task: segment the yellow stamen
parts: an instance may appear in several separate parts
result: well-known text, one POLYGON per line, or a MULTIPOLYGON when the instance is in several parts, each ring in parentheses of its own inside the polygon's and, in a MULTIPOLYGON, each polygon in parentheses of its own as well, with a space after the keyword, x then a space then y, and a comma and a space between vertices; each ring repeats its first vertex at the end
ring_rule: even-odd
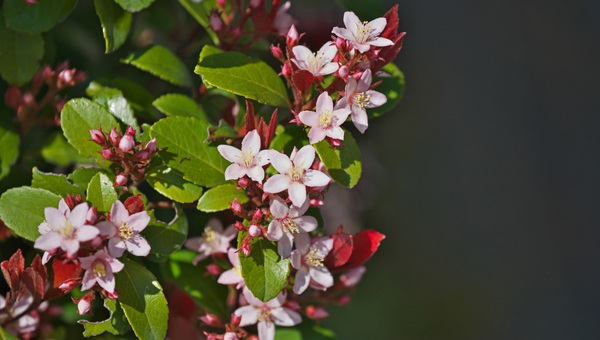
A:
POLYGON ((119 233, 122 239, 129 240, 134 234, 135 233, 131 227, 129 227, 128 223, 125 223, 119 227, 119 233))
POLYGON ((64 235, 71 235, 72 229, 72 225, 70 221, 67 221, 66 225, 60 230, 60 233, 64 235))
POLYGON ((368 95, 364 92, 361 92, 361 93, 354 96, 354 102, 362 109, 370 104, 370 95, 368 95))
POLYGON ((259 315, 258 316, 258 322, 265 321, 272 321, 271 318, 271 311, 267 308, 262 308, 259 315))
POLYGON ((98 263, 94 266, 93 271, 93 276, 96 277, 102 277, 106 276, 104 264, 98 263))
POLYGON ((289 234, 300 233, 299 229, 297 225, 292 219, 288 218, 287 218, 283 220, 283 230, 287 233, 289 234))
POLYGON ((209 243, 214 241, 216 238, 216 234, 212 228, 210 227, 212 226, 207 226, 205 229, 205 230, 202 235, 202 239, 203 239, 205 243, 209 243))
POLYGON ((331 110, 326 110, 322 112, 321 112, 319 116, 319 122, 322 128, 323 127, 328 127, 332 122, 332 118, 333 118, 331 110))
POLYGON ((323 258, 319 256, 319 251, 316 249, 312 249, 307 256, 307 261, 313 265, 315 267, 322 267, 323 265, 323 258))
POLYGON ((304 169, 302 167, 298 166, 299 167, 291 167, 288 171, 289 174, 293 181, 298 181, 302 178, 304 173, 304 169))
POLYGON ((254 157, 251 147, 247 149, 243 150, 242 149, 240 158, 243 163, 246 167, 250 167, 252 165, 254 157))

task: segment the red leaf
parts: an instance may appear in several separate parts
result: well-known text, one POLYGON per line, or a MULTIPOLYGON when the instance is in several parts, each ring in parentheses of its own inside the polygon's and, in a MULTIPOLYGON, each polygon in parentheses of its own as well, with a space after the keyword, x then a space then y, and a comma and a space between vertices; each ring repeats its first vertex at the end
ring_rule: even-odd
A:
POLYGON ((125 208, 127 209, 130 215, 140 212, 145 210, 144 205, 144 204, 141 198, 141 194, 137 194, 137 195, 127 198, 124 203, 125 208))
POLYGON ((30 268, 26 268, 22 276, 22 279, 25 286, 32 294, 35 301, 40 301, 43 299, 45 291, 46 282, 43 278, 41 274, 33 268, 29 267, 30 268))
POLYGON ((342 225, 337 230, 335 234, 331 235, 331 237, 333 240, 333 248, 325 259, 324 264, 327 268, 334 269, 343 265, 348 261, 352 253, 353 249, 353 240, 352 235, 348 234, 342 232, 342 225))
POLYGON ((380 36, 388 39, 393 36, 397 35, 398 26, 399 22, 398 14, 398 10, 399 4, 395 4, 384 16, 386 19, 387 23, 385 28, 383 32, 382 32, 380 36))
POLYGON ((254 113, 254 109, 252 103, 247 99, 245 99, 246 105, 247 110, 245 120, 245 132, 244 130, 243 134, 241 130, 239 136, 242 137, 246 135, 249 132, 256 129, 257 121, 257 119, 254 113))
POLYGON ((365 263, 377 250, 381 242, 385 237, 385 235, 370 229, 366 229, 361 231, 353 236, 353 242, 354 244, 353 251, 348 261, 338 270, 345 270, 355 268, 365 263))
POLYGON ((298 70, 293 73, 292 77, 292 81, 297 88, 303 93, 310 87, 314 79, 314 76, 309 71, 305 70, 298 70))
POLYGON ((375 59, 372 63, 372 67, 371 68, 373 73, 379 71, 382 67, 391 62, 395 59, 402 47, 404 38, 407 32, 403 32, 389 39, 395 44, 391 46, 387 46, 382 48, 379 54, 379 58, 375 59))
POLYGON ((267 149, 271 141, 276 129, 277 123, 277 115, 278 109, 275 110, 270 120, 269 125, 267 125, 262 117, 261 118, 257 128, 257 131, 260 137, 261 141, 261 149, 267 149))
POLYGON ((11 291, 16 291, 19 287, 19 283, 21 279, 21 276, 24 270, 24 259, 19 248, 11 257, 8 261, 3 261, 0 265, 4 276, 6 281, 9 285, 11 291))
POLYGON ((56 289, 64 282, 69 279, 76 278, 80 276, 82 269, 79 264, 70 263, 66 263, 61 260, 54 258, 52 264, 52 268, 54 275, 53 280, 52 287, 56 289))

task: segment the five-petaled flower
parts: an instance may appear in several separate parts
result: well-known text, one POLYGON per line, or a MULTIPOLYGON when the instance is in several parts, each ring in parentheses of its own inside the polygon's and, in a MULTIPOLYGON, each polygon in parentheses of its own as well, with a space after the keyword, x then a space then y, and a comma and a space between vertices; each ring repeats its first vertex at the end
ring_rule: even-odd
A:
POLYGON ((368 127, 368 117, 366 112, 366 108, 371 108, 378 107, 386 103, 387 99, 386 96, 379 92, 370 89, 372 78, 372 74, 370 69, 366 69, 362 74, 358 81, 349 75, 345 90, 345 96, 337 103, 336 108, 349 107, 351 111, 352 122, 361 133, 364 133, 368 127))
POLYGON ((312 216, 304 216, 310 205, 310 201, 306 200, 303 205, 299 208, 292 206, 288 208, 287 204, 278 196, 274 196, 270 203, 270 211, 273 218, 268 227, 267 238, 271 241, 278 241, 278 253, 283 258, 289 258, 291 251, 293 241, 297 248, 309 247, 310 242, 310 237, 308 233, 316 229, 318 225, 316 218, 312 216))
POLYGON ((337 48, 333 42, 326 42, 317 52, 313 52, 305 46, 299 45, 293 47, 292 50, 295 58, 291 58, 291 61, 300 69, 309 71, 312 75, 316 77, 331 74, 338 70, 339 66, 338 62, 331 62, 337 53, 337 48))
POLYGON ((234 313, 241 317, 240 326, 244 327, 258 322, 258 335, 260 340, 270 340, 274 339, 275 333, 275 324, 282 326, 293 326, 301 322, 301 316, 296 312, 288 308, 282 306, 286 299, 284 291, 278 294, 274 299, 264 302, 255 297, 246 286, 243 291, 244 296, 250 305, 239 307, 234 313))
POLYGON ((59 203, 59 209, 48 207, 44 208, 45 221, 38 226, 38 229, 41 234, 35 241, 34 247, 50 253, 59 248, 66 252, 68 256, 74 256, 78 251, 80 247, 80 242, 86 242, 91 240, 98 235, 99 231, 96 227, 85 224, 88 211, 88 203, 81 203, 74 207, 72 212, 62 199, 59 203))
POLYGON ((235 284, 237 289, 241 289, 244 285, 244 280, 241 274, 241 268, 238 253, 235 248, 229 248, 227 252, 229 261, 230 261, 233 267, 220 275, 217 282, 221 284, 229 285, 230 284, 235 284))
POLYGON ((150 246, 146 240, 139 233, 146 228, 151 219, 148 213, 144 210, 131 215, 121 201, 116 200, 111 207, 109 221, 104 221, 97 224, 97 226, 100 231, 101 236, 109 239, 108 246, 108 251, 111 256, 116 257, 121 257, 126 248, 132 254, 138 256, 145 256, 149 254, 150 246))
POLYGON ((333 247, 333 239, 326 237, 318 240, 309 247, 299 248, 293 251, 290 258, 292 266, 297 270, 294 282, 293 290, 295 294, 301 294, 306 290, 311 282, 313 287, 324 290, 333 285, 333 277, 327 268, 323 264, 324 259, 333 247))
POLYGON ((115 285, 114 273, 121 271, 124 267, 123 263, 112 257, 108 253, 105 248, 104 248, 90 256, 79 258, 82 268, 87 271, 83 275, 81 291, 85 291, 93 287, 95 283, 110 293, 114 293, 115 285))
POLYGON ((256 182, 261 182, 264 178, 264 171, 263 167, 269 163, 268 150, 264 150, 260 151, 261 143, 260 137, 255 129, 246 134, 242 142, 242 146, 241 150, 229 145, 219 145, 218 150, 224 158, 233 163, 226 168, 225 175, 225 180, 237 179, 246 175, 256 182))
POLYGON ((195 265, 200 261, 215 253, 227 253, 231 240, 236 237, 237 231, 233 225, 227 227, 224 232, 222 224, 217 218, 211 218, 208 222, 201 237, 196 237, 188 239, 185 243, 186 248, 199 252, 200 254, 193 259, 193 264, 195 265))
POLYGON ((377 18, 369 22, 365 21, 363 22, 351 11, 344 12, 344 18, 343 18, 346 28, 334 27, 332 32, 338 36, 347 40, 357 49, 362 53, 367 52, 372 46, 379 47, 391 46, 394 43, 390 40, 379 36, 386 27, 387 21, 384 17, 377 18))
POLYGON ((306 187, 318 187, 327 185, 330 181, 329 177, 321 171, 310 169, 315 158, 315 151, 314 147, 310 145, 306 145, 299 150, 294 149, 290 157, 271 149, 270 157, 272 166, 280 173, 269 178, 264 185, 264 192, 274 194, 287 190, 292 203, 297 207, 301 207, 307 199, 307 194, 306 187))
POLYGON ((340 125, 344 123, 350 113, 350 109, 345 107, 341 107, 334 110, 332 99, 327 92, 323 92, 317 99, 316 106, 316 111, 303 111, 299 113, 299 117, 302 123, 311 127, 311 128, 308 134, 310 144, 314 144, 322 140, 326 137, 329 137, 334 139, 343 140, 344 136, 344 132, 340 125))

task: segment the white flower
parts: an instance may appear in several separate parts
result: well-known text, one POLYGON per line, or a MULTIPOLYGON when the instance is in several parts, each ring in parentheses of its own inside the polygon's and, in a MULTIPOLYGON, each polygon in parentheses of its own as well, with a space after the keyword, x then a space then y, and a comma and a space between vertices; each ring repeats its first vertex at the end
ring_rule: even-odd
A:
POLYGON ((350 109, 344 107, 334 110, 333 105, 333 101, 327 92, 323 92, 317 99, 316 106, 316 111, 303 111, 299 113, 299 117, 302 123, 311 127, 311 128, 308 134, 310 144, 314 144, 324 139, 326 136, 334 139, 343 140, 344 136, 344 132, 340 125, 344 123, 350 113, 350 109))
POLYGON ((275 324, 282 326, 293 326, 301 322, 301 316, 296 312, 288 308, 282 306, 286 299, 283 291, 275 298, 265 303, 256 298, 246 286, 243 291, 244 297, 248 301, 249 305, 238 308, 234 313, 241 317, 240 327, 242 327, 258 323, 258 335, 260 340, 270 340, 274 339, 275 333, 275 324))
POLYGON ((333 277, 327 268, 323 264, 324 259, 333 247, 333 239, 326 237, 319 240, 314 243, 309 247, 292 251, 291 256, 291 264, 297 271, 295 278, 293 289, 295 294, 300 294, 304 292, 312 281, 316 283, 316 287, 328 288, 332 286, 334 282, 333 277))
POLYGON ((309 169, 313 163, 315 156, 315 149, 310 145, 306 145, 297 152, 295 148, 290 157, 271 149, 270 155, 271 163, 279 173, 269 178, 265 183, 263 188, 264 192, 274 194, 287 190, 292 203, 297 207, 301 207, 307 199, 307 194, 306 187, 318 187, 326 185, 330 182, 330 178, 321 171, 309 169))
POLYGON ((276 13, 275 17, 273 21, 273 25, 276 29, 279 34, 285 34, 295 22, 294 18, 290 14, 286 13, 289 9, 291 5, 290 1, 287 1, 279 7, 276 13))
POLYGON ((217 282, 221 284, 229 285, 230 284, 236 284, 236 289, 240 289, 245 286, 244 280, 241 274, 241 268, 238 254, 236 248, 229 248, 227 252, 229 261, 230 261, 233 267, 220 275, 217 282))
POLYGON ((105 290, 110 293, 114 293, 115 283, 114 273, 121 271, 124 267, 124 264, 118 260, 110 256, 106 249, 104 248, 92 255, 85 257, 80 257, 81 267, 87 271, 83 274, 81 290, 84 291, 93 287, 96 283, 105 290))
POLYGON ((261 146, 260 137, 255 129, 246 134, 242 142, 242 148, 241 150, 229 145, 219 145, 218 150, 223 157, 233 163, 225 170, 225 179, 228 180, 241 178, 246 175, 256 182, 261 182, 264 178, 264 171, 263 166, 269 163, 268 150, 259 151, 261 146))
POLYGON ((337 103, 336 108, 349 107, 351 111, 352 122, 361 133, 364 133, 368 127, 368 117, 366 112, 366 108, 372 108, 381 106, 387 102, 386 96, 379 92, 370 89, 372 78, 372 74, 370 69, 366 69, 357 82, 353 77, 349 76, 345 89, 345 96, 337 103))
POLYGON ((292 206, 288 208, 287 204, 279 197, 275 195, 270 203, 270 211, 273 216, 273 219, 268 226, 267 237, 270 241, 278 241, 278 253, 283 258, 289 258, 291 251, 293 241, 297 248, 306 247, 310 244, 310 237, 307 233, 316 229, 318 225, 317 219, 312 216, 303 216, 309 208, 310 203, 307 199, 304 204, 299 208, 292 206))
POLYGON ((313 74, 316 77, 330 74, 336 72, 340 65, 336 62, 331 62, 337 53, 337 48, 333 42, 327 42, 318 51, 314 53, 306 47, 301 45, 293 46, 292 51, 295 57, 290 59, 299 69, 306 70, 313 74))
POLYGON ((351 42, 354 47, 362 53, 367 52, 371 46, 381 47, 394 45, 392 41, 386 38, 378 37, 386 27, 387 21, 384 17, 377 18, 369 22, 365 21, 363 22, 351 11, 344 12, 344 22, 346 28, 333 27, 332 33, 351 42))
POLYGON ((196 237, 188 239, 185 243, 186 248, 199 252, 200 254, 193 259, 193 264, 195 265, 200 261, 215 253, 227 253, 231 240, 236 237, 237 231, 233 226, 229 226, 224 232, 222 224, 219 220, 214 218, 209 220, 201 237, 196 237))
POLYGON ((132 254, 138 256, 145 256, 149 254, 150 250, 150 245, 139 233, 146 228, 151 219, 149 215, 145 210, 131 215, 121 201, 116 200, 111 207, 110 217, 109 221, 104 221, 97 224, 97 226, 100 230, 101 236, 109 238, 108 247, 108 253, 114 257, 121 257, 126 248, 132 254))

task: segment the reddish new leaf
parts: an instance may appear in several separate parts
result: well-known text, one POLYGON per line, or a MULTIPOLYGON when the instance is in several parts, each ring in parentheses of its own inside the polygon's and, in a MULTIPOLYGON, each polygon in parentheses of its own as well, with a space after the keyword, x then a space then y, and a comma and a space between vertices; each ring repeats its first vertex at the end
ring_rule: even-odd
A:
POLYGON ((314 80, 314 77, 309 71, 305 70, 298 70, 293 73, 292 77, 292 81, 296 87, 300 90, 301 93, 304 93, 311 85, 314 80))
POLYGON ((27 267, 23 273, 22 278, 23 282, 25 286, 31 293, 35 301, 39 302, 43 299, 45 292, 46 282, 43 278, 40 272, 36 271, 33 267, 27 267))
POLYGON ((239 134, 240 138, 244 136, 249 132, 256 129, 257 121, 257 119, 254 113, 254 109, 252 103, 247 98, 245 99, 247 111, 246 113, 244 129, 240 129, 239 134))
POLYGON ((276 129, 277 123, 277 115, 278 109, 276 108, 272 115, 268 126, 262 117, 261 118, 257 128, 257 131, 260 137, 261 141, 261 149, 267 149, 271 141, 276 129))
POLYGON ((333 248, 325 259, 324 264, 327 268, 331 269, 335 269, 345 264, 349 259, 352 253, 353 249, 353 240, 352 235, 343 233, 341 225, 337 230, 331 237, 333 240, 333 248))
POLYGON ((345 270, 355 268, 365 263, 377 250, 381 242, 385 237, 385 235, 370 229, 366 229, 361 231, 353 236, 353 243, 354 245, 352 254, 346 264, 336 269, 345 270))
POLYGON ((137 195, 127 198, 124 203, 125 208, 126 208, 130 215, 140 212, 145 211, 144 204, 141 198, 141 194, 137 194, 137 195))
POLYGON ((82 269, 79 264, 71 263, 67 263, 55 258, 54 257, 52 264, 52 268, 54 275, 52 285, 52 287, 56 289, 64 282, 69 279, 76 278, 80 276, 82 269))
POLYGON ((11 257, 8 261, 4 261, 0 264, 4 277, 9 286, 12 292, 19 288, 19 284, 24 268, 25 263, 20 249, 18 249, 11 257))
POLYGON ((393 36, 397 35, 398 26, 399 22, 398 11, 399 4, 395 4, 384 16, 387 22, 384 30, 380 36, 388 39, 393 36))

